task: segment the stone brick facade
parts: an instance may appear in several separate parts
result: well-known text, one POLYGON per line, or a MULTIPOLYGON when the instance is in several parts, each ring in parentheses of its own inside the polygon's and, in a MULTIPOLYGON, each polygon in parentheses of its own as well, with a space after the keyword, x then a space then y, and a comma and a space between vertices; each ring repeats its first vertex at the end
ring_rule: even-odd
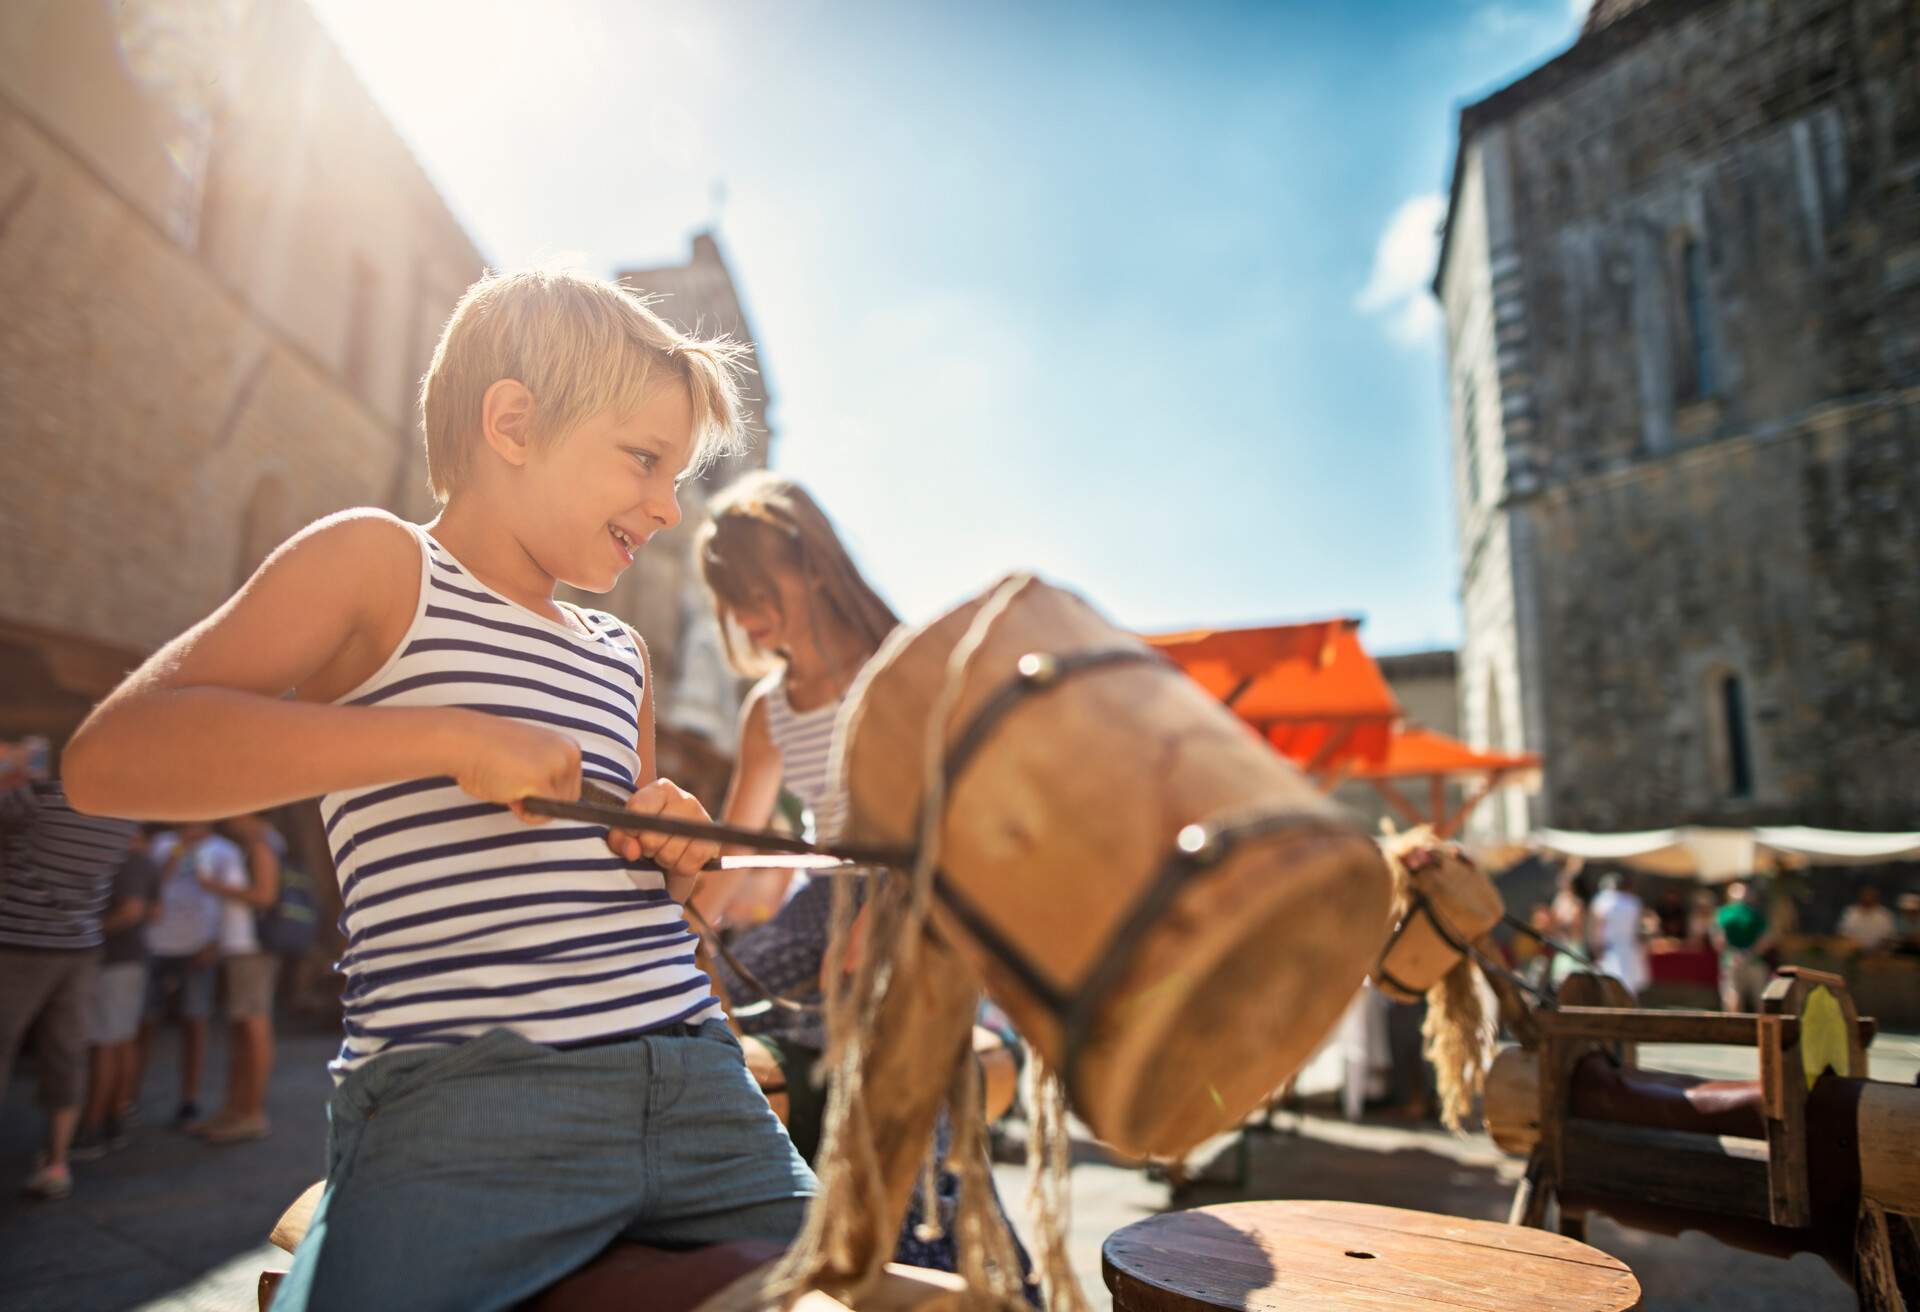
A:
MULTIPOLYGON (((14 0, 0 7, 0 442, 7 459, 0 499, 0 738, 33 732, 64 740, 97 698, 152 649, 212 611, 276 544, 307 522, 348 506, 375 504, 420 522, 434 514, 417 420, 417 388, 446 315, 486 262, 301 0, 191 0, 122 6, 79 0, 14 0)), ((771 439, 757 356, 750 404, 755 446, 685 492, 685 526, 654 543, 612 597, 590 599, 629 618, 649 639, 662 698, 662 766, 716 803, 728 770, 738 695, 686 551, 710 488, 765 460, 771 439)), ((688 263, 623 274, 681 326, 752 340, 738 294, 713 237, 700 235, 688 263)))
POLYGON ((1617 829, 1695 822, 1794 822, 1856 828, 1913 828, 1920 819, 1920 431, 1920 10, 1901 0, 1653 0, 1600 14, 1569 52, 1461 113, 1461 143, 1436 289, 1445 304, 1463 573, 1462 723, 1471 742, 1544 753, 1545 790, 1481 816, 1481 833, 1507 835, 1528 824, 1617 829))
POLYGON ((0 646, 15 677, 0 695, 0 735, 33 730, 60 738, 123 670, 220 603, 273 546, 305 522, 346 506, 378 503, 417 517, 426 507, 413 393, 445 314, 484 261, 305 7, 296 0, 263 0, 242 10, 213 3, 135 6, 24 0, 0 10, 0 428, 8 473, 0 482, 0 646))

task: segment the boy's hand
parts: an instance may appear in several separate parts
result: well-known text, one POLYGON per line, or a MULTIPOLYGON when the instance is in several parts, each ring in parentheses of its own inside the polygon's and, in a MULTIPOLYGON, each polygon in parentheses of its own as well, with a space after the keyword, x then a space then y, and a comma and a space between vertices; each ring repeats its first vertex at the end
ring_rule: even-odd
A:
MULTIPOLYGON (((668 894, 676 901, 684 901, 702 869, 719 856, 720 846, 715 842, 661 834, 609 830, 608 846, 628 861, 650 857, 665 874, 668 894)), ((657 779, 635 792, 627 801, 627 809, 637 814, 656 815, 708 823, 711 818, 697 799, 669 779, 657 779)))
POLYGON ((544 796, 566 801, 578 800, 581 792, 581 753, 577 742, 558 731, 483 712, 465 712, 462 719, 462 735, 452 772, 461 789, 474 797, 508 806, 520 819, 529 824, 545 823, 546 818, 526 813, 520 802, 529 796, 544 796))

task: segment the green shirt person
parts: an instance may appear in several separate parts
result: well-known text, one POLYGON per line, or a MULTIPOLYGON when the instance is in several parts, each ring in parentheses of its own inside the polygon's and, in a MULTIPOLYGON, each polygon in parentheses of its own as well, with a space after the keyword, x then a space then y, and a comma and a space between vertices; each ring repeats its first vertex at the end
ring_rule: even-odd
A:
POLYGON ((1713 925, 1713 936, 1720 955, 1720 990, 1723 1009, 1732 1012, 1755 1010, 1770 973, 1759 955, 1767 940, 1768 919, 1747 885, 1737 883, 1729 886, 1727 903, 1717 911, 1713 925))

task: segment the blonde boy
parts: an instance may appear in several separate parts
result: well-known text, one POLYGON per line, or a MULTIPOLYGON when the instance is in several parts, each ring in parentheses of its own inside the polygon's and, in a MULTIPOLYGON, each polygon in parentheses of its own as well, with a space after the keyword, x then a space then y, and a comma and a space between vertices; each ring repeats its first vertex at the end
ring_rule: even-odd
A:
POLYGON ((643 643, 613 616, 555 600, 557 584, 609 590, 650 535, 679 521, 676 483, 738 439, 733 349, 679 335, 626 290, 573 273, 541 271, 485 277, 463 296, 442 336, 421 394, 431 481, 444 510, 424 529, 373 509, 342 513, 308 527, 277 550, 233 598, 146 663, 96 710, 65 754, 69 789, 82 810, 181 821, 233 815, 319 794, 344 900, 345 1041, 334 1063, 327 1195, 276 1299, 277 1312, 317 1307, 508 1308, 585 1262, 617 1236, 676 1246, 794 1235, 813 1181, 752 1081, 693 957, 693 937, 665 882, 689 880, 715 853, 710 844, 626 835, 566 822, 537 824, 519 808, 527 796, 578 797, 583 776, 630 794, 632 810, 705 818, 700 805, 653 769, 655 701, 643 643))

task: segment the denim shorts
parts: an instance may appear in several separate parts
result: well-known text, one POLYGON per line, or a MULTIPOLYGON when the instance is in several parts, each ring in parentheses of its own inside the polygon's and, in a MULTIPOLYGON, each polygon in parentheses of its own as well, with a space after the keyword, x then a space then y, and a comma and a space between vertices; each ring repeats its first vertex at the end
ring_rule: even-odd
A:
POLYGON ((171 1015, 183 1020, 208 1018, 212 1011, 215 983, 214 963, 196 964, 196 958, 156 956, 148 960, 147 1010, 150 1016, 161 1019, 171 1015))
POLYGON ((671 1248, 745 1239, 789 1241, 797 1234, 815 1181, 747 1071, 737 1041, 721 1020, 684 1030, 596 1047, 557 1051, 500 1028, 446 1050, 385 1055, 346 1075, 329 1105, 328 1188, 275 1300, 276 1312, 338 1308, 479 1309, 512 1307, 584 1264, 618 1237, 671 1248))

